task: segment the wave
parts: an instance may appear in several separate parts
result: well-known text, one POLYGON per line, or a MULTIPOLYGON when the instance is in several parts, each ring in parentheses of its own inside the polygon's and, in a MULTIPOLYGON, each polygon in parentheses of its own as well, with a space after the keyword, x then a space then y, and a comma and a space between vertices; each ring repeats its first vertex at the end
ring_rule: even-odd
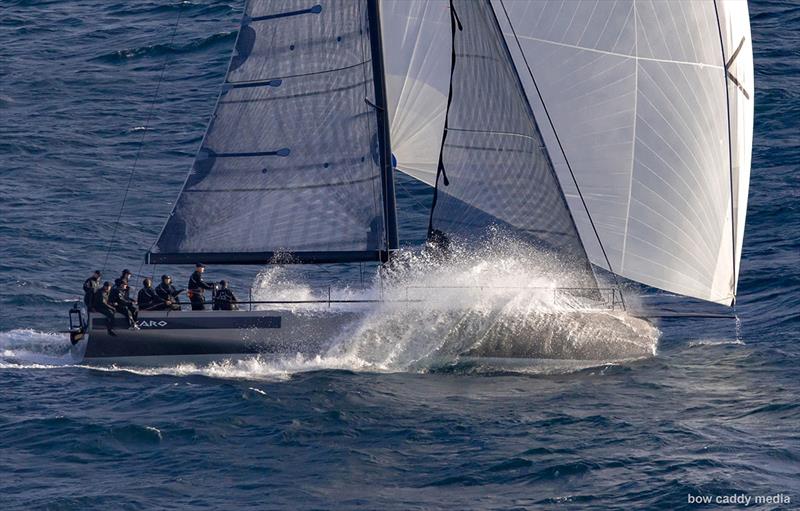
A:
POLYGON ((740 339, 701 339, 699 340, 692 340, 687 343, 688 347, 711 346, 734 345, 745 345, 744 341, 740 339))
POLYGON ((157 44, 124 49, 111 52, 100 55, 91 59, 92 61, 110 63, 114 64, 127 62, 134 59, 149 57, 157 57, 165 55, 177 55, 198 52, 223 44, 228 45, 232 44, 236 37, 237 31, 230 31, 228 32, 217 33, 207 37, 196 39, 184 45, 171 46, 164 44, 157 44))
POLYGON ((51 332, 43 332, 30 329, 15 329, 10 331, 0 333, 0 368, 47 368, 63 366, 74 362, 70 352, 69 335, 51 332))

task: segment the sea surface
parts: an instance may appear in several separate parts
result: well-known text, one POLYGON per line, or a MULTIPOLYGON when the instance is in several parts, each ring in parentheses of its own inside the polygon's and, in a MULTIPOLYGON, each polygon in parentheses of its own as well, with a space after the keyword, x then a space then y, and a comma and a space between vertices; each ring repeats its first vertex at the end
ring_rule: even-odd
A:
MULTIPOLYGON (((754 504, 747 508, 799 509, 800 491, 800 5, 790 1, 750 2, 756 71, 756 113, 752 181, 735 319, 664 320, 642 354, 586 364, 511 364, 455 360, 425 364, 425 347, 440 334, 422 318, 406 317, 402 343, 390 330, 369 339, 370 356, 364 355, 365 340, 336 356, 250 360, 238 363, 146 369, 92 368, 69 362, 66 311, 81 295, 81 282, 97 267, 111 277, 125 267, 140 275, 171 273, 181 288, 191 268, 151 268, 141 260, 159 232, 192 162, 223 77, 241 14, 240 2, 203 0, 181 2, 73 0, 45 1, 0 0, 0 509, 696 509, 689 496, 784 496, 791 504, 754 504)), ((374 268, 330 267, 305 272, 296 268, 208 268, 211 279, 227 277, 241 294, 269 295, 280 287, 292 296, 311 297, 374 284, 374 268)), ((425 218, 429 192, 400 177, 399 200, 409 219, 425 218)), ((410 219, 400 227, 411 242, 420 238, 410 219)), ((508 260, 504 275, 518 271, 508 260)))

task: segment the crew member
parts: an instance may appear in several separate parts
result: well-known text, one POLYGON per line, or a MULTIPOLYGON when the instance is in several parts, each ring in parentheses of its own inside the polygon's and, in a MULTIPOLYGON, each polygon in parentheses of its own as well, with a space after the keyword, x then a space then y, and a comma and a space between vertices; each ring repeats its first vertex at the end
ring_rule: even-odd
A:
POLYGON ((139 310, 165 310, 164 302, 158 295, 152 284, 152 280, 146 277, 143 281, 143 287, 138 291, 137 300, 139 310))
POLYGON ((180 300, 178 295, 183 290, 179 291, 172 285, 171 275, 162 275, 160 284, 156 289, 156 294, 163 302, 163 308, 167 310, 181 310, 180 300))
POLYGON ((119 278, 115 280, 115 284, 117 284, 121 281, 125 281, 127 283, 129 280, 130 276, 132 276, 132 274, 128 269, 124 269, 121 274, 119 278))
POLYGON ((203 279, 202 275, 205 270, 205 266, 198 262, 195 266, 195 270, 191 276, 188 283, 188 290, 190 302, 191 302, 192 310, 205 310, 204 301, 204 291, 207 290, 214 289, 213 285, 206 283, 203 279))
POLYGON ((136 330, 140 329, 136 323, 138 312, 135 305, 128 297, 128 284, 126 280, 119 279, 119 284, 114 286, 110 292, 108 303, 116 309, 116 311, 126 316, 128 323, 130 329, 136 330))
POLYGON ((239 310, 238 302, 232 290, 228 288, 228 283, 224 280, 220 280, 218 289, 214 292, 213 310, 239 310))
POLYGON ((101 270, 95 270, 92 276, 86 279, 83 285, 84 295, 84 303, 85 303, 87 312, 91 312, 93 307, 94 300, 94 296, 100 287, 101 270))
POLYGON ((110 282, 106 281, 101 288, 98 289, 93 298, 93 310, 101 314, 106 317, 106 324, 109 335, 114 336, 117 334, 113 331, 114 315, 115 310, 110 303, 110 298, 111 286, 110 282))

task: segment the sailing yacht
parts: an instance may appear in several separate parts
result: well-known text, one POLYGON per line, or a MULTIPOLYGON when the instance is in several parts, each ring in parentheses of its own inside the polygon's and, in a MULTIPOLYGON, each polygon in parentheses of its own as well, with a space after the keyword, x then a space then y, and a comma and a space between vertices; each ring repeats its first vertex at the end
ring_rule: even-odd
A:
MULTIPOLYGON (((607 322, 626 311, 617 277, 680 295, 731 306, 735 301, 748 192, 753 120, 753 66, 747 3, 734 0, 654 1, 649 0, 524 2, 511 0, 249 0, 246 6, 225 80, 196 159, 162 231, 145 257, 148 264, 314 264, 375 262, 390 265, 401 247, 395 194, 395 171, 429 185, 432 198, 427 230, 434 245, 487 243, 498 230, 569 269, 564 285, 583 306, 574 311, 607 322), (601 272, 614 278, 611 299, 606 302, 601 272)), ((116 338, 106 334, 106 318, 70 313, 75 355, 98 363, 173 363, 276 353, 323 354, 342 333, 356 329, 371 300, 344 300, 336 306, 311 312, 273 302, 267 310, 141 312, 139 330, 119 329, 116 338)), ((491 342, 468 350, 477 356, 537 356, 522 348, 503 354, 503 343, 491 342)), ((625 318, 635 331, 646 326, 645 319, 625 318)))

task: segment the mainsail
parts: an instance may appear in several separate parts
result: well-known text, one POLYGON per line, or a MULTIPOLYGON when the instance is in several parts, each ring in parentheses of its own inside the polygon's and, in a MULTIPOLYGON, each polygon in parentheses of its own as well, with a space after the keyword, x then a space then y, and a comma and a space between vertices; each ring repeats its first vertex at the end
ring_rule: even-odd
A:
POLYGON ((451 3, 452 52, 450 90, 431 218, 431 229, 466 239, 486 234, 490 227, 496 227, 547 252, 555 254, 574 276, 574 284, 580 286, 596 286, 595 278, 516 70, 489 1, 456 0, 451 3))
POLYGON ((676 293, 724 304, 734 300, 741 251, 749 181, 753 115, 753 67, 747 3, 739 0, 652 1, 648 0, 521 2, 510 0, 492 0, 534 110, 538 118, 550 117, 554 130, 543 129, 547 147, 564 149, 551 151, 592 262, 630 279, 676 293), (573 174, 585 201, 588 217, 573 185, 573 174), (591 218, 608 259, 595 240, 591 218))
POLYGON ((150 263, 185 263, 199 260, 216 263, 266 263, 278 255, 283 262, 323 262, 380 260, 397 245, 387 121, 385 111, 377 0, 328 0, 318 3, 302 0, 250 0, 247 5, 223 89, 193 167, 162 233, 147 257, 150 263))

